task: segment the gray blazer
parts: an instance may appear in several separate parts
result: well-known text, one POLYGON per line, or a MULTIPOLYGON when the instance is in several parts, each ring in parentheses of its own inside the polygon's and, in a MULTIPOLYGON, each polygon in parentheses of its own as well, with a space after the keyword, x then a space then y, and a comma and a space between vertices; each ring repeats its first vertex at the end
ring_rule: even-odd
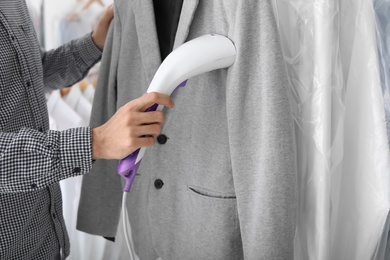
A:
MULTIPOLYGON (((168 137, 167 144, 158 144, 147 150, 128 199, 128 207, 136 251, 140 259, 213 259, 293 259, 293 245, 295 226, 296 186, 296 167, 293 120, 289 99, 289 89, 274 16, 269 0, 185 0, 183 6, 175 42, 175 48, 188 40, 209 33, 224 34, 234 41, 238 51, 235 64, 229 69, 215 71, 189 79, 187 86, 174 94, 175 108, 165 111, 167 120, 162 133, 168 137), (162 180, 163 185, 161 189, 156 188, 155 180, 162 180)), ((100 76, 93 107, 92 126, 98 126, 107 121, 119 107, 145 93, 152 78, 161 63, 152 0, 115 0, 115 17, 103 56, 100 76)), ((92 173, 84 178, 78 218, 78 229, 93 234, 112 237, 116 234, 120 211, 122 194, 120 177, 116 173, 117 161, 97 161, 93 167, 92 173)))

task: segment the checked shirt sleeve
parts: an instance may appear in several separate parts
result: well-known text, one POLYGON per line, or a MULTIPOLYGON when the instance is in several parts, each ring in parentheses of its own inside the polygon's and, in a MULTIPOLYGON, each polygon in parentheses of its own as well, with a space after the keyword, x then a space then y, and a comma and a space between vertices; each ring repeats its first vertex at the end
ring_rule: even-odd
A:
POLYGON ((88 34, 83 37, 72 41, 56 49, 42 53, 42 59, 44 79, 44 84, 47 89, 57 89, 73 85, 85 77, 90 69, 100 60, 102 52, 95 46, 92 40, 91 34, 88 34))
POLYGON ((87 127, 83 128, 76 128, 63 131, 47 131, 45 134, 35 130, 24 128, 17 133, 0 133, 0 193, 10 193, 31 191, 44 188, 67 178, 85 174, 90 171, 92 166, 91 149, 91 129, 87 127))

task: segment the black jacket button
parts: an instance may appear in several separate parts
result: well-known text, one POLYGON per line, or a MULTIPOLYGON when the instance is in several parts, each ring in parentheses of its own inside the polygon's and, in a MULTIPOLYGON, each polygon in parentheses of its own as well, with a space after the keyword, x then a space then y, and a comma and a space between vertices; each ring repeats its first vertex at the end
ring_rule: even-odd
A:
POLYGON ((162 188, 164 184, 162 180, 161 179, 157 179, 156 181, 155 179, 154 185, 156 189, 161 189, 162 188))
POLYGON ((75 169, 74 167, 74 173, 80 173, 81 172, 81 168, 80 167, 76 167, 75 169))
POLYGON ((38 188, 37 187, 37 184, 33 183, 32 185, 31 183, 31 188, 34 189, 38 188))
POLYGON ((166 144, 168 139, 168 137, 166 135, 162 134, 158 136, 157 137, 157 142, 160 144, 166 144))

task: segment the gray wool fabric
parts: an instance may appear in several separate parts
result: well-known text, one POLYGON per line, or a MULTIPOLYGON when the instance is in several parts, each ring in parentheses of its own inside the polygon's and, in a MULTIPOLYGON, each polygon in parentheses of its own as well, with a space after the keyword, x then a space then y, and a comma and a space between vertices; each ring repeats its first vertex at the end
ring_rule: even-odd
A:
MULTIPOLYGON (((296 160, 293 121, 289 98, 289 88, 279 41, 276 23, 269 0, 184 0, 174 48, 193 38, 210 33, 215 33, 227 36, 235 43, 237 54, 235 64, 230 68, 207 73, 190 79, 186 87, 173 94, 175 109, 165 109, 166 121, 162 133, 169 138, 166 144, 157 144, 147 150, 128 199, 128 208, 136 252, 140 259, 222 259, 293 259, 293 244, 295 228, 296 190, 296 160), (164 182, 162 189, 156 189, 154 183, 158 178, 164 182)), ((116 0, 115 5, 115 17, 104 52, 98 86, 96 91, 91 121, 92 126, 102 125, 124 104, 144 94, 161 61, 154 17, 152 0, 116 0)), ((102 161, 95 162, 91 174, 84 176, 78 219, 78 229, 89 233, 111 237, 116 235, 121 208, 122 188, 120 176, 116 174, 117 161, 102 161)))

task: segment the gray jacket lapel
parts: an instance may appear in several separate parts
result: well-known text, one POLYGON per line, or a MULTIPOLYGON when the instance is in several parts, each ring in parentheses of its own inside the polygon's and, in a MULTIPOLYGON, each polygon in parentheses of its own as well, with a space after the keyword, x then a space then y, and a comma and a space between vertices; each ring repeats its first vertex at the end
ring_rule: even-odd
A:
POLYGON ((179 23, 177 31, 174 45, 174 49, 178 47, 183 44, 186 40, 187 39, 191 24, 196 10, 199 2, 199 0, 184 0, 179 23))
MULTIPOLYGON (((150 83, 161 62, 161 59, 158 38, 155 20, 154 9, 152 0, 136 0, 134 3, 134 9, 137 32, 139 40, 139 45, 143 62, 148 80, 150 83)), ((183 44, 187 38, 190 28, 199 0, 184 0, 181 14, 174 45, 175 48, 183 44)))
POLYGON ((161 59, 157 31, 155 21, 154 9, 152 0, 135 0, 134 3, 134 9, 136 27, 137 31, 140 50, 145 71, 149 82, 151 81, 160 64, 161 64, 161 59))

